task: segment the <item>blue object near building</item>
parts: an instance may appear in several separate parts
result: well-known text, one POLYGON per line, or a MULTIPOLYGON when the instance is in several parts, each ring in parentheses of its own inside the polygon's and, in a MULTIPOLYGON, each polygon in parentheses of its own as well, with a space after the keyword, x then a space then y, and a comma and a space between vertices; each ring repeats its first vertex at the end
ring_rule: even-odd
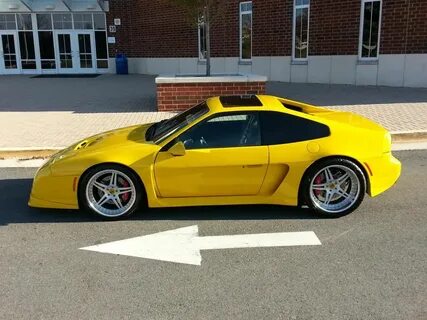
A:
POLYGON ((125 54, 117 54, 116 57, 116 73, 119 74, 128 74, 128 60, 125 54))

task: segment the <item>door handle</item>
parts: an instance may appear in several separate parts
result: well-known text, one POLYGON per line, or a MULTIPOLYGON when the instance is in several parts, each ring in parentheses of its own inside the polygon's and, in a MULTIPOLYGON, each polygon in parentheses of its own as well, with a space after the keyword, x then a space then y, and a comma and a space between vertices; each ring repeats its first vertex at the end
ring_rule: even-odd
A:
POLYGON ((254 164, 252 165, 243 165, 243 168, 256 168, 261 167, 264 165, 262 164, 254 164))

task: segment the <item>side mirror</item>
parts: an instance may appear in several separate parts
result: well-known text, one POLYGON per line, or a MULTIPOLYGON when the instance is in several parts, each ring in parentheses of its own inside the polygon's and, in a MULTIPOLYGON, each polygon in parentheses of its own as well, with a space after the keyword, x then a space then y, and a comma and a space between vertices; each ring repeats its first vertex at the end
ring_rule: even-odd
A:
POLYGON ((183 143, 184 142, 179 141, 173 145, 168 151, 168 152, 174 156, 184 156, 186 153, 185 147, 183 143))

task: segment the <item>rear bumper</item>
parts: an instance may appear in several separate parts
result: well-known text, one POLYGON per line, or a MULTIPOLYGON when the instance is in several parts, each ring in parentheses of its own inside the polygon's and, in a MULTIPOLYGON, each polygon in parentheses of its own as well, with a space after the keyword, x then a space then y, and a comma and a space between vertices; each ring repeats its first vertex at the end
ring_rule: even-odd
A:
POLYGON ((382 157, 368 160, 364 162, 365 167, 367 167, 367 171, 369 175, 370 185, 369 195, 374 197, 382 193, 394 185, 398 179, 401 173, 401 162, 397 159, 390 153, 385 153, 382 157))

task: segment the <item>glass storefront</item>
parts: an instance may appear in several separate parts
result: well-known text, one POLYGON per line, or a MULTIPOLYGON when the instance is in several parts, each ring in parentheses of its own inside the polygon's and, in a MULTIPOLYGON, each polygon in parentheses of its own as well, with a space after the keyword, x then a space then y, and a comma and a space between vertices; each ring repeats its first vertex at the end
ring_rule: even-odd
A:
POLYGON ((39 73, 88 73, 105 72, 108 68, 108 51, 105 13, 88 13, 80 12, 78 13, 0 13, 0 74, 39 73))

